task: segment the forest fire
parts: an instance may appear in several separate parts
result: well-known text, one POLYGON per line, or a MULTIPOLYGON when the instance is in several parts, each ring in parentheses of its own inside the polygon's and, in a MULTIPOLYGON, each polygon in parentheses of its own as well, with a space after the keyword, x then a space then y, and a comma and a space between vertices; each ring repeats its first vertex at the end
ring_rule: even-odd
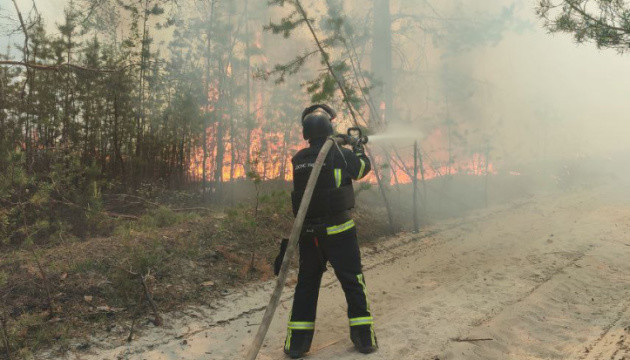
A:
MULTIPOLYGON (((290 169, 290 155, 297 150, 297 146, 290 146, 284 142, 285 134, 278 132, 268 133, 259 128, 252 131, 251 136, 251 147, 252 159, 249 165, 247 161, 246 151, 240 151, 231 140, 225 141, 224 157, 221 169, 221 182, 227 182, 247 178, 248 169, 256 173, 263 180, 274 180, 281 179, 289 181, 293 178, 290 169), (231 146, 235 146, 234 151, 231 146)), ((203 148, 198 146, 193 157, 189 171, 190 176, 194 179, 201 180, 203 175, 203 148)), ((209 138, 207 159, 215 159, 218 149, 213 138, 209 138)), ((209 179, 216 171, 216 162, 207 160, 206 167, 206 175, 209 179)), ((209 127, 208 132, 214 134, 214 127, 209 127)))
MULTIPOLYGON (((291 157, 303 144, 295 143, 297 135, 278 132, 265 132, 261 126, 251 131, 251 171, 255 172, 263 180, 292 180, 291 157)), ((433 151, 425 150, 421 155, 421 161, 418 165, 418 179, 430 180, 441 177, 457 175, 472 176, 483 176, 496 173, 493 163, 487 163, 486 154, 474 153, 468 156, 450 154, 437 143, 442 135, 441 131, 436 131, 424 141, 427 145, 431 143, 433 151)), ((386 153, 378 151, 373 157, 373 161, 382 167, 381 176, 391 185, 408 184, 413 181, 413 154, 401 154, 397 151, 386 153)), ((245 151, 240 151, 228 133, 229 140, 224 139, 225 149, 221 172, 221 181, 226 182, 247 178, 248 166, 245 151), (231 146, 235 146, 234 152, 231 146)), ((203 149, 199 146, 194 154, 189 173, 192 178, 199 180, 203 178, 203 149)), ((214 159, 217 154, 217 149, 213 135, 216 134, 216 125, 208 127, 208 159, 214 159)), ((216 174, 215 162, 209 160, 206 165, 206 174, 216 174)), ((371 184, 378 183, 373 172, 365 178, 371 184)))
MULTIPOLYGON (((210 124, 206 129, 206 180, 229 182, 254 176, 264 180, 292 181, 291 156, 303 146, 298 125, 289 123, 283 131, 271 130, 274 119, 269 119, 271 115, 265 112, 265 105, 264 89, 254 86, 253 116, 257 127, 245 130, 249 133, 243 134, 235 131, 233 124, 236 120, 226 113, 222 115, 223 125, 230 124, 230 129, 222 133, 222 138, 217 141, 219 123, 210 124), (221 169, 217 170, 219 157, 221 169), (219 156, 219 147, 223 147, 219 156)), ((454 175, 481 176, 495 173, 493 164, 487 162, 487 155, 480 152, 464 153, 464 147, 453 145, 452 136, 453 130, 449 125, 446 129, 438 127, 420 141, 420 156, 418 172, 419 181, 454 175)), ((374 145, 373 161, 382 167, 381 175, 389 185, 410 184, 413 180, 413 152, 409 153, 410 144, 374 145)), ((198 181, 203 179, 203 146, 197 146, 192 156, 188 173, 191 178, 198 181)), ((216 114, 220 96, 216 83, 208 92, 208 105, 201 110, 208 114, 216 114)), ((372 173, 365 180, 372 184, 377 184, 376 174, 372 173)))

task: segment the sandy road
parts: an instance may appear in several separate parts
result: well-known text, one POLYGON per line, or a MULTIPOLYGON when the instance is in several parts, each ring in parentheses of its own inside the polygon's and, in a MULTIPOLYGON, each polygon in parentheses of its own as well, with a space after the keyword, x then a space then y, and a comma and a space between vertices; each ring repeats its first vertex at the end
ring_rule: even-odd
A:
MULTIPOLYGON (((608 196, 608 190, 602 188, 563 195, 541 196, 474 213, 467 217, 440 223, 420 234, 408 234, 386 240, 364 251, 364 266, 380 347, 377 353, 367 356, 354 352, 349 339, 343 293, 328 270, 320 296, 312 359, 630 359, 630 197, 608 196)), ((212 308, 193 309, 166 319, 169 327, 145 333, 141 339, 129 345, 120 346, 122 336, 100 340, 100 350, 93 346, 91 354, 72 354, 72 359, 241 359, 260 321, 272 284, 266 283, 231 294, 212 308)), ((292 291, 287 291, 258 359, 285 359, 281 350, 292 291)))

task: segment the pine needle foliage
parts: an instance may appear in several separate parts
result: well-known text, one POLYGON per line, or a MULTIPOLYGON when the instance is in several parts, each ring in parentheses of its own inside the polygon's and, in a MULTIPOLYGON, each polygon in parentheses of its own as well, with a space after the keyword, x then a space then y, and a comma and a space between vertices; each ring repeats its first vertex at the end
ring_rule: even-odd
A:
POLYGON ((538 3, 537 14, 544 22, 544 26, 552 33, 571 33, 577 43, 594 42, 599 49, 613 49, 620 53, 627 53, 630 49, 630 5, 624 0, 542 0, 538 3))
POLYGON ((354 56, 352 49, 357 42, 366 40, 358 37, 343 10, 342 2, 334 0, 325 1, 326 15, 319 19, 311 18, 300 2, 293 0, 269 0, 269 7, 286 7, 290 9, 289 13, 277 22, 271 22, 263 28, 274 34, 280 34, 285 38, 290 38, 297 29, 304 27, 311 27, 320 31, 310 40, 315 46, 285 63, 276 64, 272 71, 262 72, 257 75, 262 78, 267 79, 274 77, 277 84, 285 81, 286 77, 298 74, 311 59, 319 59, 322 70, 312 79, 305 81, 303 85, 313 103, 332 102, 340 98, 354 109, 359 109, 365 104, 369 90, 372 86, 361 86, 358 78, 367 79, 370 75, 361 73, 350 65, 354 56))

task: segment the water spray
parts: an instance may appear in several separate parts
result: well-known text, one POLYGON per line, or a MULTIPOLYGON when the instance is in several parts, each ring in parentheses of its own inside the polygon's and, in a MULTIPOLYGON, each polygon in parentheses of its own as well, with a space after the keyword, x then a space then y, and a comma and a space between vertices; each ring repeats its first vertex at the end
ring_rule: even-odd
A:
POLYGON ((399 140, 406 139, 412 141, 424 138, 424 134, 422 132, 409 129, 408 130, 390 131, 383 133, 369 136, 372 142, 382 142, 399 140))

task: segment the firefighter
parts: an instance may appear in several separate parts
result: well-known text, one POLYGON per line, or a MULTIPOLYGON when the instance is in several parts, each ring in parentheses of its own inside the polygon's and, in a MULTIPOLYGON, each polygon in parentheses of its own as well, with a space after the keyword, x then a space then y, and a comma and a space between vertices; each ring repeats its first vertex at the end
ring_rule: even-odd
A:
MULTIPOLYGON (((336 145, 329 152, 316 185, 299 241, 299 272, 292 309, 289 321, 284 350, 291 358, 300 358, 310 350, 315 324, 317 302, 322 276, 329 261, 346 296, 351 339, 356 349, 362 353, 371 353, 377 349, 377 342, 363 274, 355 224, 348 211, 353 208, 355 203, 352 181, 365 177, 371 169, 371 162, 365 154, 363 144, 346 135, 336 135, 343 139, 347 145, 352 145, 352 150, 336 145)), ((292 157, 294 190, 292 194, 293 212, 297 213, 309 177, 319 152, 326 140, 333 135, 332 120, 337 116, 330 106, 317 104, 306 108, 302 115, 303 137, 309 142, 310 146, 301 150, 292 157)))

